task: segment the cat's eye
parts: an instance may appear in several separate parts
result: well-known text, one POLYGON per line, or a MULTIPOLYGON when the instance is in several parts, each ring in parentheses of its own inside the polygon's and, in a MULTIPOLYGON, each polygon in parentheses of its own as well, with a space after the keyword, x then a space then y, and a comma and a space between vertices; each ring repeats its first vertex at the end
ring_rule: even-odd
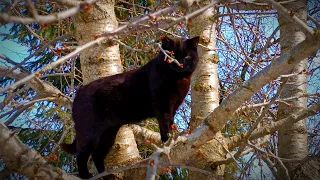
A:
POLYGON ((186 56, 185 59, 187 60, 189 60, 193 57, 189 56, 186 56))

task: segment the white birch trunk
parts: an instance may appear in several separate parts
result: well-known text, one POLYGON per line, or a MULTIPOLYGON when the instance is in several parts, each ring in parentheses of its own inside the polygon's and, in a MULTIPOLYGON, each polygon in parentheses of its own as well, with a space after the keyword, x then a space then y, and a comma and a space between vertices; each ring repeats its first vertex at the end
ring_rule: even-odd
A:
MULTIPOLYGON (((190 30, 192 37, 200 34, 200 43, 204 46, 198 46, 199 62, 197 70, 194 72, 191 87, 191 97, 192 95, 190 128, 192 131, 198 127, 201 123, 219 104, 219 92, 218 88, 219 84, 218 77, 218 73, 217 69, 219 60, 218 56, 215 51, 216 47, 216 42, 215 23, 213 23, 208 19, 213 16, 215 12, 214 8, 210 8, 201 15, 193 19, 190 30)), ((196 152, 195 156, 192 156, 187 162, 199 168, 213 171, 217 175, 223 175, 225 167, 224 165, 220 166, 213 170, 212 170, 211 165, 215 160, 220 160, 225 157, 225 153, 220 143, 216 140, 213 140, 204 145, 196 152)), ((189 176, 190 179, 207 179, 207 176, 195 171, 190 171, 189 176)), ((223 144, 221 133, 217 133, 216 138, 223 144)))
MULTIPOLYGON (((302 158, 306 157, 308 155, 307 136, 306 123, 306 119, 305 119, 289 125, 282 130, 278 131, 278 155, 283 158, 291 159, 302 158)), ((283 53, 295 46, 304 40, 305 36, 301 29, 288 21, 286 18, 279 14, 280 34, 280 42, 281 48, 283 53)), ((289 97, 298 96, 307 92, 307 75, 303 73, 288 78, 287 82, 284 86, 281 94, 280 95, 281 99, 289 97)), ((297 100, 290 101, 291 107, 284 104, 280 103, 277 118, 281 119, 288 116, 294 112, 306 108, 307 98, 301 98, 297 100)), ((307 17, 307 0, 300 0, 293 3, 291 3, 285 6, 288 10, 292 9, 294 11, 295 15, 305 22, 307 17)), ((292 73, 299 73, 297 72, 307 71, 307 58, 296 65, 297 66, 293 69, 292 73)), ((298 164, 289 163, 284 163, 291 175, 293 171, 298 164)), ((277 175, 279 179, 285 179, 285 173, 283 168, 278 168, 278 175, 277 175)), ((287 78, 282 78, 281 81, 284 82, 287 78)))

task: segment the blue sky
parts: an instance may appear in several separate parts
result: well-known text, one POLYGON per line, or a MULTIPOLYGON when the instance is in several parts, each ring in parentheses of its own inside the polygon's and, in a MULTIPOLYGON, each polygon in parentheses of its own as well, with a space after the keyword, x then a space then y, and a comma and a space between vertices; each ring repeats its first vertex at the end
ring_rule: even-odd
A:
MULTIPOLYGON (((0 41, 0 54, 3 54, 10 58, 12 60, 16 62, 21 62, 24 58, 28 56, 30 54, 26 51, 30 48, 17 43, 13 40, 2 40, 3 36, 0 36, 1 40, 0 41)), ((8 25, 6 27, 2 26, 1 28, 0 26, 0 34, 9 34, 9 28, 12 26, 8 25)), ((7 63, 5 63, 5 61, 1 59, 0 60, 0 65, 10 65, 7 63)))
MULTIPOLYGON (((8 57, 12 60, 16 62, 20 62, 26 57, 29 55, 29 51, 28 53, 27 51, 29 48, 20 44, 19 44, 13 40, 2 40, 4 36, 0 36, 1 40, 0 41, 0 54, 2 54, 8 57)), ((0 34, 9 34, 10 25, 5 26, 7 27, 2 26, 1 28, 0 26, 0 34)), ((11 65, 2 59, 0 59, 0 65, 2 66, 9 67, 13 65, 11 65)), ((0 96, 0 101, 1 103, 4 99, 4 96, 0 96)), ((15 122, 15 123, 19 122, 19 119, 21 119, 21 115, 20 115, 15 122)), ((0 122, 3 122, 4 120, 5 119, 1 119, 0 122)))

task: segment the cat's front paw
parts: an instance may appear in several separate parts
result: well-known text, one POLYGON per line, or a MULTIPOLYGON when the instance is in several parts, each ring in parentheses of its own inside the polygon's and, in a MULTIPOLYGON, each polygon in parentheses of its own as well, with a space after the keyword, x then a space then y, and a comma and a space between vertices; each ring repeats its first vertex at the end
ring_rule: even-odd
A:
POLYGON ((164 143, 168 141, 169 137, 168 135, 161 135, 161 139, 162 143, 164 143))
POLYGON ((94 176, 90 173, 82 174, 80 172, 79 177, 82 179, 89 179, 94 176))

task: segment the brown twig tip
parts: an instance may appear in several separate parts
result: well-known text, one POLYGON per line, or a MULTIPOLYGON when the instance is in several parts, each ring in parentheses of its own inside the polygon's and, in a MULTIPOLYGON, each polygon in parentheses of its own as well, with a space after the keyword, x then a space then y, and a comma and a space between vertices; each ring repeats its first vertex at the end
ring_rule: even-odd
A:
POLYGON ((43 28, 45 29, 50 26, 50 24, 48 23, 44 23, 40 25, 42 29, 43 28))
POLYGON ((176 124, 172 124, 171 126, 172 130, 177 131, 178 131, 178 126, 176 124))
POLYGON ((82 12, 86 12, 86 13, 91 11, 93 8, 91 4, 85 2, 81 4, 80 5, 80 9, 84 11, 82 12))
POLYGON ((62 51, 62 48, 58 47, 57 49, 56 47, 56 52, 59 53, 63 52, 62 51))
POLYGON ((94 35, 94 40, 95 40, 101 37, 100 35, 96 35, 95 37, 94 35))
POLYGON ((48 161, 51 162, 56 162, 58 159, 57 155, 53 154, 50 154, 47 158, 48 161))
POLYGON ((179 67, 183 68, 183 64, 179 63, 179 61, 173 57, 170 56, 170 54, 174 54, 174 53, 172 50, 171 52, 167 50, 164 50, 159 43, 156 43, 156 44, 162 53, 165 55, 164 60, 166 62, 170 64, 173 62, 179 66, 179 67))
POLYGON ((150 14, 148 14, 148 16, 150 19, 154 19, 156 17, 150 14))
POLYGON ((290 9, 289 14, 292 16, 294 16, 295 13, 293 9, 290 9))
POLYGON ((165 58, 165 61, 169 64, 170 64, 175 60, 168 59, 170 58, 165 58))
POLYGON ((150 166, 154 166, 155 165, 155 161, 153 160, 152 159, 149 163, 150 166))
POLYGON ((153 15, 149 14, 148 15, 148 16, 152 21, 157 22, 158 22, 159 19, 157 19, 159 18, 153 15))
POLYGON ((9 137, 13 137, 15 135, 20 133, 20 131, 21 130, 17 129, 13 131, 9 134, 9 137))
POLYGON ((163 34, 159 36, 161 37, 160 38, 161 40, 165 38, 167 36, 163 34))
POLYGON ((40 77, 42 75, 40 74, 42 73, 39 72, 35 73, 36 78, 37 77, 40 77))
POLYGON ((312 77, 313 73, 312 71, 308 71, 304 74, 309 75, 311 75, 312 77))

